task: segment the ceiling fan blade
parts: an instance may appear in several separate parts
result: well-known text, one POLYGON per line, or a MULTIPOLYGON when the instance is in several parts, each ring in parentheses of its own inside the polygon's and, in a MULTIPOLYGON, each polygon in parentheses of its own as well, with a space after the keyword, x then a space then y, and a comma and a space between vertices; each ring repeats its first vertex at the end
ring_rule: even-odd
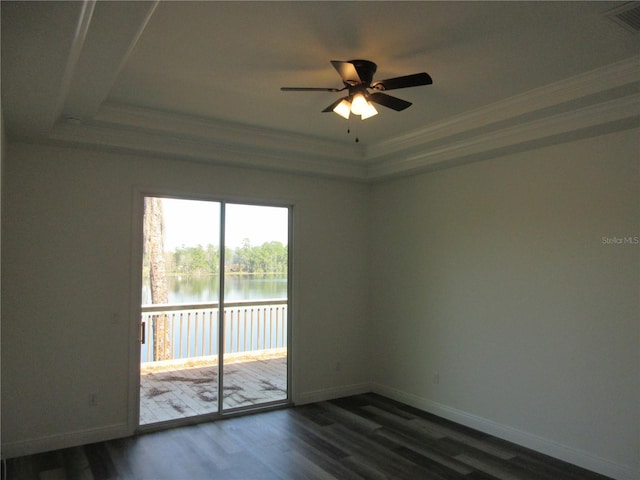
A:
POLYGON ((352 85, 356 85, 362 83, 362 81, 353 63, 349 62, 332 60, 331 63, 338 72, 345 83, 352 85))
POLYGON ((396 111, 401 111, 407 108, 412 105, 412 103, 389 95, 379 92, 375 92, 368 95, 368 100, 379 104, 392 109, 396 111))
POLYGON ((334 102, 323 110, 322 109, 323 114, 325 112, 329 112, 333 111, 336 106, 343 100, 349 98, 347 97, 343 97, 334 102))
POLYGON ((281 87, 281 91, 317 91, 338 92, 344 90, 344 88, 340 89, 336 88, 324 88, 318 87, 320 88, 312 87, 281 87))
POLYGON ((432 78, 427 73, 423 72, 410 75, 392 78, 375 82, 372 86, 372 88, 380 90, 388 90, 404 88, 425 85, 429 85, 433 83, 432 78))

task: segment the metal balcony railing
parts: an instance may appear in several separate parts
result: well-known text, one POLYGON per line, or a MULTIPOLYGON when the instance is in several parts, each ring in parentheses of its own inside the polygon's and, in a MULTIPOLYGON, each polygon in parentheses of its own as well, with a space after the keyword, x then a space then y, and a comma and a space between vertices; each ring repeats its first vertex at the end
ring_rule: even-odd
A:
MULTIPOLYGON (((142 340, 141 345, 141 362, 150 362, 213 358, 219 356, 218 325, 220 309, 218 303, 201 303, 196 304, 162 305, 143 305, 141 311, 142 340)), ((287 299, 270 299, 232 302, 225 303, 222 318, 224 322, 224 354, 266 354, 287 349, 287 299)))

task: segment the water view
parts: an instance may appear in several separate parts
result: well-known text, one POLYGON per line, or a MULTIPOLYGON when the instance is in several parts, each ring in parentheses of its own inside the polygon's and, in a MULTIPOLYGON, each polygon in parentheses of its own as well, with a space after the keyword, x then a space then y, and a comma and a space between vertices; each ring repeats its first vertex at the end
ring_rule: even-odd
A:
MULTIPOLYGON (((287 299, 287 277, 280 275, 251 275, 235 274, 225 276, 225 303, 243 300, 278 299, 287 299)), ((167 276, 169 304, 217 303, 219 292, 219 275, 205 275, 201 276, 167 276)), ((142 305, 152 304, 148 276, 143 279, 142 294, 142 305)))

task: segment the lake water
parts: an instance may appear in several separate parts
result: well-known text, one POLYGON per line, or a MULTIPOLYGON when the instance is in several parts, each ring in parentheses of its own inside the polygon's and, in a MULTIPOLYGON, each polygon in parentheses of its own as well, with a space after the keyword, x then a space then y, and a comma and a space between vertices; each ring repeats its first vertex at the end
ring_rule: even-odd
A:
MULTIPOLYGON (((226 275, 225 280, 225 302, 233 302, 243 300, 276 299, 287 299, 287 278, 276 275, 226 275)), ((218 302, 219 288, 219 276, 214 274, 209 276, 171 276, 167 278, 168 284, 168 295, 170 304, 186 304, 193 303, 218 302)), ((151 304, 151 298, 148 277, 143 281, 142 296, 142 305, 151 304)))

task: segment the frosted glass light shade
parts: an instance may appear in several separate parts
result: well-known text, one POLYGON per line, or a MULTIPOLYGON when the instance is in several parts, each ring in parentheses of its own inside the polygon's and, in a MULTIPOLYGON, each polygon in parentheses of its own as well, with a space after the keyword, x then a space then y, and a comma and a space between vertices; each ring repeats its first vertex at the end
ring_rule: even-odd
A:
POLYGON ((367 107, 367 101, 363 95, 358 93, 359 94, 354 95, 351 107, 351 112, 356 115, 360 115, 364 112, 367 107))
POLYGON ((348 119, 350 115, 351 109, 351 104, 348 100, 344 99, 332 110, 336 113, 346 119, 348 119))
POLYGON ((361 115, 361 119, 363 120, 371 117, 378 114, 378 113, 375 107, 369 102, 368 101, 366 107, 363 111, 361 115))

